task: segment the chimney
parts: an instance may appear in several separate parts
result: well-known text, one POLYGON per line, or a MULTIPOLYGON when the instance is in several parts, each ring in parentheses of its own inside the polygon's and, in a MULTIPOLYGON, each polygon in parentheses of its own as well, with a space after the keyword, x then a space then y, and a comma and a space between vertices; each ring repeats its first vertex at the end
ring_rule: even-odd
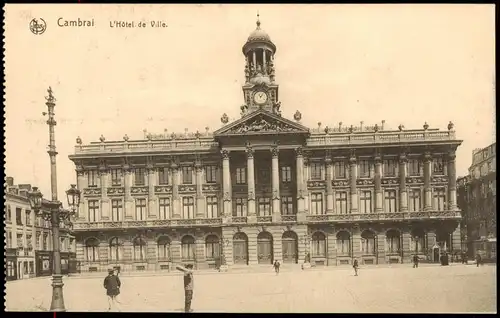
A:
POLYGON ((12 177, 6 177, 6 180, 7 186, 14 186, 14 178, 12 177))
POLYGON ((31 184, 19 184, 18 186, 20 190, 24 190, 31 191, 32 187, 31 184))

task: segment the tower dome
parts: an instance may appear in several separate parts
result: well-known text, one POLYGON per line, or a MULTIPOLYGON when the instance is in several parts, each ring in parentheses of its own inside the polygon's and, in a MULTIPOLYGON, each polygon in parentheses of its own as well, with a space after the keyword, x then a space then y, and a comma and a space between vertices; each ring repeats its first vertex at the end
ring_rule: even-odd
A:
POLYGON ((248 38, 247 42, 260 41, 264 41, 272 43, 272 42, 269 35, 263 30, 260 27, 260 20, 257 20, 256 25, 257 23, 257 25, 256 29, 252 32, 248 38))
POLYGON ((261 29, 261 23, 259 18, 259 14, 257 14, 256 28, 249 36, 246 42, 243 47, 243 52, 246 56, 250 50, 257 48, 264 48, 271 51, 273 55, 276 51, 276 47, 272 41, 268 33, 261 29))

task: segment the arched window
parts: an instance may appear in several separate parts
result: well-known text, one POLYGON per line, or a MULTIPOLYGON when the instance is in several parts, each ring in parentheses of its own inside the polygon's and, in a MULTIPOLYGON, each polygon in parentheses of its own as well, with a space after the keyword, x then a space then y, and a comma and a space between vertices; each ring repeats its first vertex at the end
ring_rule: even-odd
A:
POLYGON ((337 234, 337 251, 338 255, 344 255, 342 256, 350 255, 350 235, 347 231, 342 231, 337 234))
POLYGON ((110 260, 115 262, 120 260, 121 256, 121 248, 122 246, 120 242, 118 237, 115 237, 111 239, 109 244, 110 260))
POLYGON ((85 244, 85 259, 90 262, 95 262, 99 260, 99 256, 98 251, 99 241, 95 238, 88 238, 85 244))
POLYGON ((146 243, 144 239, 140 237, 136 237, 133 242, 134 260, 139 261, 145 261, 146 259, 146 243))
POLYGON ((181 245, 181 256, 182 260, 194 260, 195 258, 195 241, 193 237, 191 236, 185 236, 182 238, 181 245))
POLYGON ((325 235, 321 232, 317 232, 312 235, 312 242, 311 251, 312 257, 326 257, 326 239, 325 235))
POLYGON ((170 248, 171 240, 166 236, 162 236, 158 239, 157 243, 157 247, 158 253, 157 252, 158 258, 159 260, 168 261, 170 260, 170 248))
POLYGON ((220 246, 218 237, 214 235, 208 235, 206 239, 205 246, 206 254, 206 258, 210 260, 214 259, 219 258, 220 254, 220 246))
POLYGON ((416 254, 420 254, 425 253, 426 248, 427 249, 426 245, 425 234, 423 230, 421 229, 415 229, 411 231, 412 248, 412 252, 416 254))
POLYGON ((375 236, 373 232, 369 231, 364 231, 361 235, 361 239, 362 251, 364 255, 374 255, 375 253, 375 236))
POLYGON ((399 253, 400 249, 400 245, 401 241, 399 232, 395 230, 389 230, 386 234, 387 253, 399 253))

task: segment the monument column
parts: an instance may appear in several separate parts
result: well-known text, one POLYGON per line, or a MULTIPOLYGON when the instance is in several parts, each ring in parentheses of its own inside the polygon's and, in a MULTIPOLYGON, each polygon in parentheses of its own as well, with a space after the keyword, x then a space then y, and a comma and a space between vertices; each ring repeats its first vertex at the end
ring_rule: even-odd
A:
POLYGON ((256 212, 255 191, 255 187, 254 164, 254 150, 248 143, 246 147, 247 163, 247 180, 248 190, 247 188, 248 194, 248 208, 247 212, 248 212, 247 216, 252 219, 256 217, 256 212))
POLYGON ((179 173, 178 166, 176 163, 172 163, 170 167, 172 172, 172 200, 172 218, 177 219, 181 218, 181 208, 179 192, 178 186, 179 184, 179 173))
POLYGON ((223 192, 223 212, 225 217, 232 217, 231 207, 232 209, 231 179, 230 170, 229 151, 225 149, 221 150, 222 162, 222 168, 223 180, 222 184, 223 192))
POLYGON ((428 211, 432 209, 432 200, 431 184, 432 162, 432 156, 430 152, 426 152, 424 155, 424 211, 428 211))
POLYGON ((456 156, 455 151, 453 151, 448 154, 448 172, 448 190, 449 202, 449 206, 448 210, 452 210, 453 211, 457 209, 457 204, 456 181, 456 160, 455 162, 456 156))
POLYGON ((352 152, 349 160, 350 166, 350 185, 351 207, 351 214, 356 214, 358 211, 358 199, 356 182, 357 180, 356 158, 354 152, 352 152))
POLYGON ((325 177, 326 183, 326 213, 328 214, 332 214, 334 209, 334 203, 333 188, 332 184, 333 168, 333 163, 331 158, 326 156, 325 160, 326 170, 326 179, 325 177))
POLYGON ((281 219, 280 210, 280 191, 279 168, 279 150, 277 146, 273 146, 271 149, 272 161, 272 204, 273 222, 277 222, 281 219))
POLYGON ((297 210, 297 220, 303 218, 305 222, 305 210, 304 187, 304 164, 303 151, 301 147, 295 149, 296 157, 296 176, 297 210))
POLYGON ((206 205, 205 200, 202 189, 203 189, 203 168, 202 163, 198 162, 195 164, 196 178, 196 187, 197 209, 197 217, 200 218, 205 218, 205 209, 206 205))
POLYGON ((407 159, 406 154, 402 153, 400 156, 399 161, 399 182, 400 190, 399 188, 400 196, 400 207, 399 211, 402 212, 407 212, 408 210, 408 204, 407 189, 406 185, 407 165, 407 159))

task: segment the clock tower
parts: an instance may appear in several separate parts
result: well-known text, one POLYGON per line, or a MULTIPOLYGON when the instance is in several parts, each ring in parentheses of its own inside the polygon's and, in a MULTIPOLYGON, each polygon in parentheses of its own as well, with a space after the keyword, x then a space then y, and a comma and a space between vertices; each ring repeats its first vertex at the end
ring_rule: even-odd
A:
POLYGON ((245 104, 241 107, 242 116, 261 109, 280 115, 278 96, 278 86, 275 82, 275 74, 274 59, 276 47, 266 32, 261 29, 261 23, 259 19, 259 15, 257 15, 256 29, 251 33, 242 49, 245 59, 245 84, 242 86, 245 104))

